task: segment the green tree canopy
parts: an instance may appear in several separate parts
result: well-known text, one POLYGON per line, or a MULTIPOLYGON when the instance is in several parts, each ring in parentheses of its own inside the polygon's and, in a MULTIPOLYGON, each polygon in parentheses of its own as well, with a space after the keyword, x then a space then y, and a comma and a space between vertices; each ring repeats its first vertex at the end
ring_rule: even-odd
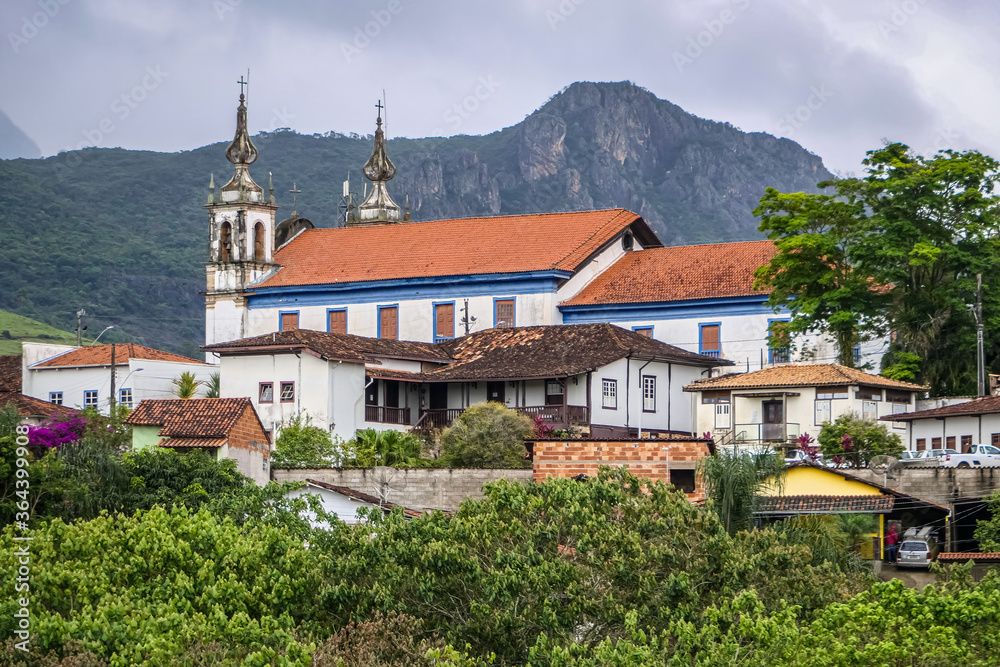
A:
POLYGON ((477 404, 467 408, 441 436, 442 458, 445 463, 454 467, 505 468, 530 467, 530 462, 525 459, 527 452, 523 441, 534 433, 534 426, 531 419, 498 403, 490 402, 477 404))

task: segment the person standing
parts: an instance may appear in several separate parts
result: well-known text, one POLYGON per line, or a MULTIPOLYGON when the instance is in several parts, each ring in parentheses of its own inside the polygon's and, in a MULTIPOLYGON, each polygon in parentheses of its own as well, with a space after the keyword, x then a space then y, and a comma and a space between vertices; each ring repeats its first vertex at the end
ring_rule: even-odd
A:
POLYGON ((885 537, 886 550, 887 562, 895 564, 897 561, 898 534, 894 525, 891 525, 885 537))

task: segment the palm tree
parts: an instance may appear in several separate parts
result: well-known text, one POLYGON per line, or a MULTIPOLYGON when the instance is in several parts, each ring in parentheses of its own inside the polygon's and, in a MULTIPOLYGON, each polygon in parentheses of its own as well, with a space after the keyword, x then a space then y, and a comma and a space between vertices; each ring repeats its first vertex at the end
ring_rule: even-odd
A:
POLYGON ((703 458, 699 463, 698 470, 704 481, 707 497, 718 514, 726 530, 731 534, 751 527, 754 515, 765 488, 781 492, 786 469, 784 461, 779 455, 772 453, 757 454, 720 451, 714 455, 703 458))
POLYGON ((202 381, 197 380, 195 374, 191 372, 184 372, 172 381, 174 388, 173 392, 176 397, 183 399, 189 399, 195 397, 198 388, 204 384, 202 381))
POLYGON ((208 382, 204 383, 206 387, 205 398, 219 398, 221 390, 221 376, 220 372, 215 372, 211 374, 208 382))

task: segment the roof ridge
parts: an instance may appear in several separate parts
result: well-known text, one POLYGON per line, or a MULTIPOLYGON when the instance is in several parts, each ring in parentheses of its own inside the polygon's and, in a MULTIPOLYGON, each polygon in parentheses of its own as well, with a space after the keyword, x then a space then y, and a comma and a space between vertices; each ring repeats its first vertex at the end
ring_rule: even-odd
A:
MULTIPOLYGON (((583 240, 575 247, 570 250, 563 257, 553 264, 553 268, 560 263, 564 261, 597 236, 622 215, 628 212, 624 209, 605 209, 609 211, 617 211, 617 213, 592 232, 590 236, 583 240)), ((638 218, 642 218, 638 213, 633 213, 638 218)))

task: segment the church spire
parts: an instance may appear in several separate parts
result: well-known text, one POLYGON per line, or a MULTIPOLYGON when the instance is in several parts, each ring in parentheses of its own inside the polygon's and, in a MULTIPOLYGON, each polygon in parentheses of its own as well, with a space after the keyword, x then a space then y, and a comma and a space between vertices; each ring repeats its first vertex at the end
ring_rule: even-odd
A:
POLYGON ((382 123, 381 111, 383 107, 380 99, 376 106, 378 110, 377 125, 374 141, 373 153, 363 168, 364 175, 373 182, 372 190, 365 200, 358 208, 357 223, 363 223, 396 222, 400 221, 400 208, 392 199, 387 192, 386 185, 395 175, 395 167, 386 154, 385 139, 382 123))
POLYGON ((221 198, 223 202, 240 201, 249 201, 263 203, 263 189, 257 185, 249 175, 248 166, 257 160, 258 155, 257 150, 250 138, 247 127, 247 113, 246 98, 242 88, 249 84, 241 78, 238 82, 241 87, 240 102, 237 110, 236 129, 234 138, 226 151, 226 157, 235 167, 235 172, 233 178, 221 188, 221 198))

